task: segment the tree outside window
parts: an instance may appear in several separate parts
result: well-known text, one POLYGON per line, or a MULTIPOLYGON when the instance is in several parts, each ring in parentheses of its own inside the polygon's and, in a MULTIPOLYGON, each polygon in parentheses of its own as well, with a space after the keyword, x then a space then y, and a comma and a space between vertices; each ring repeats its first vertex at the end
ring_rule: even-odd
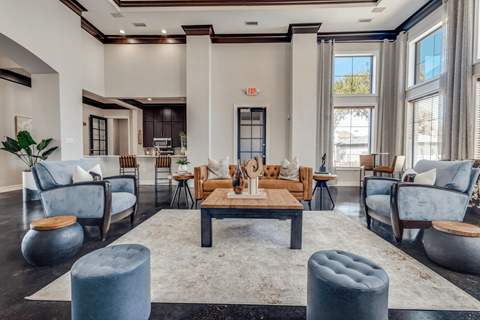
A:
POLYGON ((335 58, 335 66, 334 89, 334 94, 372 94, 372 68, 373 56, 358 56, 348 57, 340 56, 335 58))

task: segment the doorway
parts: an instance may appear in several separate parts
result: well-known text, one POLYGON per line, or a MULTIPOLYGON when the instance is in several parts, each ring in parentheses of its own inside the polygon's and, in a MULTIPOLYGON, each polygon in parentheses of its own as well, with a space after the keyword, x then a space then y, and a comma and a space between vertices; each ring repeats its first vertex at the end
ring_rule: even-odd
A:
POLYGON ((237 121, 238 121, 237 126, 238 130, 237 135, 238 139, 237 144, 237 156, 241 164, 243 164, 245 159, 247 161, 259 155, 263 160, 263 164, 266 164, 266 108, 242 108, 238 108, 237 121))

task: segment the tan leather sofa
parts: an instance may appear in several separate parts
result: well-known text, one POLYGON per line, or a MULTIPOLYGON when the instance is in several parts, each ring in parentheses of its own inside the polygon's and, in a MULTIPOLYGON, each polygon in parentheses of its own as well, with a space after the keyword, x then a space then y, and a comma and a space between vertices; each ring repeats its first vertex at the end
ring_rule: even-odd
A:
MULTIPOLYGON (((281 166, 279 165, 264 165, 264 178, 259 181, 259 188, 270 189, 287 189, 298 200, 308 201, 309 207, 312 196, 313 169, 312 168, 300 166, 299 173, 300 181, 280 180, 278 178, 281 166)), ((207 180, 208 172, 207 165, 202 165, 202 166, 194 168, 194 197, 196 201, 205 199, 217 188, 232 188, 232 179, 216 180, 207 180)), ((236 165, 229 165, 230 175, 231 177, 236 169, 236 165)), ((248 187, 248 181, 246 178, 245 187, 248 187)), ((244 170, 243 165, 241 170, 244 170)))

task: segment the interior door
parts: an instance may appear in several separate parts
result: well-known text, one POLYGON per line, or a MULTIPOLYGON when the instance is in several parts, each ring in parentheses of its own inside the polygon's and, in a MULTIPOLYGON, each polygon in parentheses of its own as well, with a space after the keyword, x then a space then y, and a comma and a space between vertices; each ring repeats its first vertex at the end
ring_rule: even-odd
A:
POLYGON ((108 146, 107 141, 108 143, 107 128, 107 120, 106 118, 90 115, 90 155, 108 155, 108 146))
POLYGON ((237 144, 237 156, 242 165, 245 160, 249 160, 259 155, 263 160, 263 164, 266 164, 266 109, 262 108, 238 108, 238 130, 237 135, 238 139, 237 144))

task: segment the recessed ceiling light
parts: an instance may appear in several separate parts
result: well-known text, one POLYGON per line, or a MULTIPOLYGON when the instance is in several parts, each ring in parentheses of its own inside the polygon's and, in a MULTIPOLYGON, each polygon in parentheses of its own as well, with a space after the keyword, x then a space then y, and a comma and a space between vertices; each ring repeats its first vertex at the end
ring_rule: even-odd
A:
POLYGON ((119 31, 121 34, 125 34, 125 31, 123 30, 119 30, 119 31))
POLYGON ((164 34, 168 32, 164 29, 160 31, 164 34))
POLYGON ((149 101, 150 101, 153 99, 151 98, 146 99, 149 101))

